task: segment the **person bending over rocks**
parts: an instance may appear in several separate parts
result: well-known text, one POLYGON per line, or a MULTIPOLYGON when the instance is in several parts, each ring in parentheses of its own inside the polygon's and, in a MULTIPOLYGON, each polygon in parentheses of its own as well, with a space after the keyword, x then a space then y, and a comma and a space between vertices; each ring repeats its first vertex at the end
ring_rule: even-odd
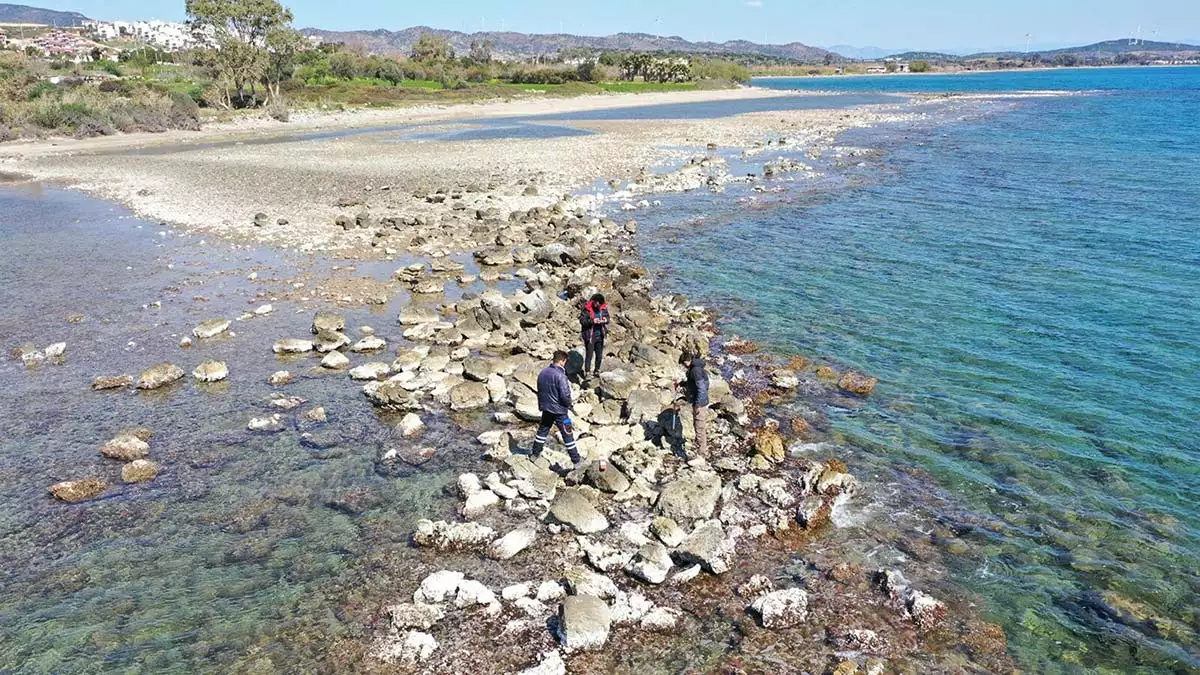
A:
POLYGON ((692 407, 695 436, 695 448, 699 457, 707 457, 707 429, 709 398, 709 378, 704 360, 697 355, 685 351, 681 356, 680 362, 686 369, 686 379, 677 386, 682 388, 683 400, 692 407))
POLYGON ((559 350, 554 353, 552 364, 543 369, 538 377, 538 405, 542 414, 540 426, 537 432, 533 447, 533 455, 540 455, 551 432, 551 428, 557 426, 572 461, 578 465, 581 461, 573 431, 570 415, 573 404, 566 368, 568 353, 559 350))
POLYGON ((603 359, 610 315, 604 295, 597 293, 584 305, 580 318, 585 354, 584 376, 599 377, 603 359), (593 371, 593 354, 595 361, 595 366, 593 371))

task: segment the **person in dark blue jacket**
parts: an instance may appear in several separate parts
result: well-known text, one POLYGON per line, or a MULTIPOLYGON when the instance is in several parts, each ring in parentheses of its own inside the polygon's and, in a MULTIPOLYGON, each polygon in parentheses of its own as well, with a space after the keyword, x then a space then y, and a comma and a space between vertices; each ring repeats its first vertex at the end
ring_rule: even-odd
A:
POLYGON ((692 406, 695 434, 695 447, 699 456, 707 458, 707 430, 709 399, 709 378, 704 360, 695 354, 685 352, 681 355, 680 362, 686 369, 686 380, 680 384, 683 390, 683 399, 692 406))
POLYGON ((594 377, 599 377, 602 365, 605 347, 605 341, 610 321, 610 314, 605 298, 602 294, 597 293, 584 305, 580 318, 582 337, 585 349, 585 358, 584 375, 592 373, 594 377), (595 359, 595 369, 592 369, 593 355, 595 359))
POLYGON ((557 426, 572 461, 576 464, 580 463, 581 459, 573 433, 573 428, 570 416, 573 404, 566 368, 568 354, 562 350, 554 352, 552 364, 541 371, 538 377, 538 405, 542 414, 541 423, 537 432, 533 448, 534 455, 539 455, 544 448, 552 427, 557 426))

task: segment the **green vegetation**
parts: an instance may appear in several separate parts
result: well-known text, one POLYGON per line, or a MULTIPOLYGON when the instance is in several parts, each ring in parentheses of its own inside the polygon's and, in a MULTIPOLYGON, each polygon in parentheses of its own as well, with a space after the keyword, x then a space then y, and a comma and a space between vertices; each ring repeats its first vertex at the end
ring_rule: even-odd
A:
POLYGON ((191 97, 161 84, 142 80, 116 79, 112 76, 99 82, 69 72, 55 77, 55 66, 34 60, 18 52, 0 52, 0 142, 23 135, 50 132, 87 136, 136 131, 164 131, 170 129, 195 129, 199 127, 199 106, 191 97))
POLYGON ((910 72, 915 73, 924 73, 930 71, 930 64, 926 61, 914 61, 910 63, 909 68, 910 72))
POLYGON ((392 106, 431 102, 455 102, 534 95, 567 96, 604 92, 625 93, 676 91, 729 87, 750 80, 748 64, 708 55, 653 53, 600 53, 580 48, 522 63, 495 60, 491 41, 474 41, 465 54, 458 54, 444 38, 433 33, 423 34, 405 55, 364 54, 337 43, 315 47, 291 27, 292 13, 277 0, 184 0, 190 25, 209 38, 206 46, 174 54, 143 45, 131 45, 114 60, 104 60, 100 49, 82 64, 48 61, 31 48, 28 53, 0 50, 0 140, 53 133, 87 136, 118 132, 198 128, 203 111, 262 110, 276 119, 287 120, 290 106, 316 106, 335 109, 350 106, 392 106))

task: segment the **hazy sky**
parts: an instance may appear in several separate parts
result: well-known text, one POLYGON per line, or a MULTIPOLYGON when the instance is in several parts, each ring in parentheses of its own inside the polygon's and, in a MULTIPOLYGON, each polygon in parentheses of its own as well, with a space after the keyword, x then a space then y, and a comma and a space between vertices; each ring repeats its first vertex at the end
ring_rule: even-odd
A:
MULTIPOLYGON (((1177 41, 1200 38, 1200 0, 870 0, 421 0, 283 0, 295 13, 297 26, 333 29, 398 29, 420 24, 466 31, 506 29, 527 32, 559 32, 600 35, 622 32, 646 32, 681 36, 694 40, 743 39, 779 43, 795 41, 824 46, 837 44, 924 49, 970 49, 1025 45, 1027 33, 1035 45, 1075 45, 1133 35, 1140 25, 1144 38, 1177 41)), ((100 19, 158 18, 182 19, 184 0, 9 0, 53 8, 78 11, 100 19)))

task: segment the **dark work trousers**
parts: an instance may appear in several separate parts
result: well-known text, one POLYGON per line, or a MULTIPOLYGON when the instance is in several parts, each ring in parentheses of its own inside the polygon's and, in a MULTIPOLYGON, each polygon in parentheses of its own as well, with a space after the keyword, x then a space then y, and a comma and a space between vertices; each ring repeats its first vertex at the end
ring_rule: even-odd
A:
POLYGON ((599 373, 601 369, 605 348, 604 337, 600 336, 593 342, 589 341, 585 339, 585 366, 584 373, 599 373), (594 371, 592 367, 593 357, 594 355, 595 366, 594 371))
POLYGON ((571 421, 568 415, 560 415, 549 412, 543 412, 540 426, 537 432, 533 448, 534 455, 540 455, 548 439, 552 427, 557 426, 562 437, 563 442, 572 461, 578 464, 581 460, 574 435, 571 421))

